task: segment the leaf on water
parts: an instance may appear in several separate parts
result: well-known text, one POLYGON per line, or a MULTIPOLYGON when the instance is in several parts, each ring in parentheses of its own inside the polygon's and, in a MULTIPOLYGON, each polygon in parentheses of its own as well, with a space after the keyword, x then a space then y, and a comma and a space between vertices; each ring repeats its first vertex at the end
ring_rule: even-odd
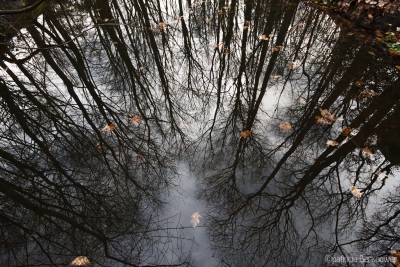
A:
POLYGON ((336 120, 336 118, 326 109, 320 109, 321 116, 330 121, 335 122, 336 120))
POLYGON ((378 177, 379 180, 382 181, 387 177, 386 173, 383 172, 379 172, 378 177))
POLYGON ((318 123, 325 124, 330 124, 330 122, 326 119, 320 116, 315 116, 315 118, 318 123))
POLYGON ((292 130, 292 126, 289 122, 285 121, 283 121, 279 124, 279 128, 284 132, 290 132, 292 130))
POLYGON ((351 192, 356 198, 360 199, 362 197, 362 193, 361 192, 357 187, 353 186, 351 188, 351 192))
POLYGON ((91 266, 92 264, 86 256, 80 256, 76 258, 70 263, 70 266, 91 266))
POLYGON ((111 125, 108 125, 102 128, 101 132, 112 131, 114 131, 116 127, 114 124, 109 124, 111 125))
POLYGON ((397 267, 400 267, 400 252, 399 250, 391 249, 390 252, 390 260, 393 265, 397 267))
POLYGON ((378 93, 372 90, 363 90, 362 93, 365 97, 366 96, 374 97, 378 95, 378 93))
POLYGON ((326 143, 327 145, 332 146, 337 146, 340 144, 336 141, 332 140, 328 140, 326 143))
POLYGON ((242 132, 240 136, 242 138, 246 138, 250 135, 251 131, 250 130, 246 130, 242 132))
POLYGON ((395 68, 400 71, 400 65, 396 65, 395 68))
POLYGON ((356 87, 361 87, 362 86, 362 82, 361 81, 357 81, 354 83, 356 87))
POLYGON ((270 39, 264 34, 262 34, 260 38, 260 39, 266 41, 270 39))
POLYGON ((282 77, 282 75, 276 74, 275 74, 271 76, 272 78, 277 79, 282 77))
POLYGON ((197 227, 197 225, 198 225, 200 221, 200 217, 201 217, 199 213, 200 212, 195 212, 195 213, 191 215, 191 217, 190 224, 191 224, 193 228, 197 227))
POLYGON ((141 116, 137 115, 135 116, 130 119, 130 123, 134 124, 138 122, 142 119, 141 116))
POLYGON ((362 151, 369 155, 372 155, 373 154, 371 150, 370 149, 366 147, 367 148, 362 148, 362 151))
POLYGON ((180 121, 178 125, 179 128, 181 129, 185 128, 185 123, 182 121, 180 121))
POLYGON ((299 66, 298 62, 290 62, 287 66, 288 69, 290 70, 294 70, 298 69, 300 65, 299 66))
POLYGON ((281 50, 282 48, 282 46, 273 46, 272 49, 273 52, 277 52, 281 50))
POLYGON ((342 134, 343 136, 347 136, 355 129, 351 128, 345 128, 342 130, 342 134))

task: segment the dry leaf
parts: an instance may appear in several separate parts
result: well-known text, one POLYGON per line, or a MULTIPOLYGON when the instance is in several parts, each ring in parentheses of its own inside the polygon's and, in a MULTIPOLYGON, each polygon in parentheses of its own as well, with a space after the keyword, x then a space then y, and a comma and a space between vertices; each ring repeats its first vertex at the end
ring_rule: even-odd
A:
POLYGON ((191 215, 191 217, 190 224, 191 224, 193 228, 197 227, 197 225, 198 225, 200 221, 200 217, 201 217, 199 213, 200 212, 195 212, 195 213, 191 215))
POLYGON ((246 130, 242 132, 240 136, 242 138, 246 138, 250 135, 251 131, 250 130, 246 130))
POLYGON ((360 199, 362 197, 362 193, 361 192, 357 187, 353 186, 351 188, 351 192, 356 198, 360 199))
POLYGON ((326 119, 320 116, 315 116, 316 121, 319 123, 326 124, 330 124, 330 122, 326 119))
POLYGON ((380 172, 377 178, 381 181, 382 181, 387 177, 386 173, 382 172, 380 172))
POLYGON ((281 78, 283 76, 281 75, 276 74, 271 76, 271 77, 275 79, 281 78))
POLYGON ((142 118, 139 116, 137 115, 135 116, 130 119, 130 123, 135 123, 139 122, 142 118))
POLYGON ((292 126, 289 122, 285 121, 282 121, 279 126, 280 129, 284 132, 290 132, 292 130, 292 126))
POLYGON ((326 143, 327 145, 332 146, 337 146, 340 144, 336 141, 332 140, 328 140, 326 143))
POLYGON ((336 121, 335 117, 326 109, 320 109, 320 112, 323 118, 324 117, 326 119, 327 119, 333 122, 336 121))
POLYGON ((262 34, 260 38, 260 39, 265 40, 265 41, 269 39, 265 34, 262 34))
POLYGON ((400 71, 400 65, 396 65, 395 68, 400 71))
POLYGON ((111 125, 108 125, 103 128, 102 128, 101 132, 112 131, 114 131, 116 127, 114 124, 109 124, 111 125))
POLYGON ((347 136, 355 129, 351 128, 345 128, 346 129, 343 129, 342 134, 343 136, 347 136))
POLYGON ((282 48, 282 46, 273 46, 272 49, 273 52, 277 52, 281 50, 282 48))
POLYGON ((400 251, 393 249, 391 249, 390 252, 390 260, 393 265, 397 267, 400 267, 400 251))
POLYGON ((357 81, 354 83, 356 87, 361 87, 362 86, 362 82, 361 81, 357 81))
POLYGON ((70 263, 70 266, 90 266, 92 265, 88 258, 85 256, 80 256, 76 258, 70 263))
POLYGON ((378 93, 372 90, 363 90, 362 93, 364 96, 369 96, 374 97, 378 95, 378 93))
POLYGON ((373 154, 371 150, 368 148, 364 148, 361 150, 369 155, 372 155, 373 154))
POLYGON ((299 63, 297 62, 290 62, 287 66, 288 69, 291 70, 295 70, 299 68, 299 63))

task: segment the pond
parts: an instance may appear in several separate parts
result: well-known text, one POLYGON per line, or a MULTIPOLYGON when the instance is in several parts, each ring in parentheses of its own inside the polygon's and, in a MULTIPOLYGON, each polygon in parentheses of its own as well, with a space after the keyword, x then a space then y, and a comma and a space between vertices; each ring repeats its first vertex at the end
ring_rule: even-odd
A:
POLYGON ((362 32, 353 30, 340 20, 299 1, 263 0, 199 1, 88 0, 58 2, 46 8, 33 23, 14 32, 1 46, 0 111, 0 266, 390 266, 390 260, 400 267, 400 199, 399 190, 400 136, 399 112, 400 90, 399 72, 390 55, 372 38, 362 32))

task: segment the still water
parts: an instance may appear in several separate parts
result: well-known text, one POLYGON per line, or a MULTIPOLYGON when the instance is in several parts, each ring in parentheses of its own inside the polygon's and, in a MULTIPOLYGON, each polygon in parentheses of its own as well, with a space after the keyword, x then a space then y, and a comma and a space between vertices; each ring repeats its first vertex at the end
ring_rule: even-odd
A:
POLYGON ((390 54, 381 49, 381 45, 363 33, 349 29, 341 21, 298 1, 264 0, 198 1, 89 0, 59 2, 46 8, 33 23, 20 29, 6 28, 11 39, 2 39, 0 67, 0 266, 323 266, 388 266, 400 248, 399 238, 400 202, 399 188, 400 138, 399 111, 400 89, 399 72, 394 66, 390 54))

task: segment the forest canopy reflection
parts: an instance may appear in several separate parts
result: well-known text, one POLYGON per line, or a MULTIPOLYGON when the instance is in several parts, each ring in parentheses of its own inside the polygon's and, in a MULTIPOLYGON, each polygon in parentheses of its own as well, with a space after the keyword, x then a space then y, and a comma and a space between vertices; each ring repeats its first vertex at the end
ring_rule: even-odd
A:
MULTIPOLYGON (((187 237, 190 217, 173 226, 163 215, 170 196, 181 190, 181 162, 191 165, 191 175, 197 177, 199 198, 207 203, 198 227, 207 227, 211 246, 219 266, 327 266, 326 256, 365 256, 390 258, 391 250, 399 250, 399 185, 396 181, 400 145, 398 72, 374 42, 337 24, 328 16, 298 1, 263 0, 259 1, 201 1, 87 0, 83 1, 59 1, 45 8, 42 15, 1 45, 0 110, 1 114, 0 141, 0 265, 5 266, 67 266, 79 257, 96 266, 200 266, 188 248, 194 240, 187 237)), ((378 262, 374 265, 386 266, 388 262, 378 262)))

